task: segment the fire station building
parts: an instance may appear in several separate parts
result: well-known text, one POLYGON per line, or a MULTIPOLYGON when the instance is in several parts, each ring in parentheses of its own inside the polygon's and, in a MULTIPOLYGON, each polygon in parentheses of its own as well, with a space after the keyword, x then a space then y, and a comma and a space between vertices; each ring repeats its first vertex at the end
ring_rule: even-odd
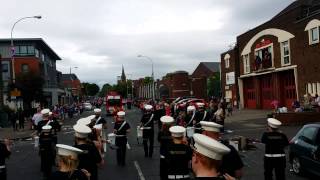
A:
MULTIPOLYGON (((222 77, 226 76, 228 73, 239 70, 239 75, 236 75, 240 104, 243 108, 260 109, 270 109, 272 100, 276 100, 280 102, 280 106, 285 106, 290 108, 294 100, 302 100, 305 93, 310 93, 311 95, 320 94, 320 47, 319 38, 320 16, 320 5, 318 1, 310 1, 298 0, 295 1, 269 21, 237 37, 237 43, 234 51, 239 52, 232 54, 239 63, 235 66, 233 71, 223 72, 222 77)), ((221 57, 222 66, 225 66, 227 61, 231 59, 225 52, 221 57)), ((228 84, 222 84, 223 88, 228 84)))

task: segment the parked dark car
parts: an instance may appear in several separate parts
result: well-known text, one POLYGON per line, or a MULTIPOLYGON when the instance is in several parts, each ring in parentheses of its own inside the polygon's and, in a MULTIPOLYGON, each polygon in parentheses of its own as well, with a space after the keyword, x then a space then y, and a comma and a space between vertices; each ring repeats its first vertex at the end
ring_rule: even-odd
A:
POLYGON ((307 172, 311 173, 320 177, 320 123, 318 124, 309 124, 302 127, 302 128, 290 142, 289 151, 289 160, 292 165, 292 169, 294 173, 299 174, 303 172, 307 172))

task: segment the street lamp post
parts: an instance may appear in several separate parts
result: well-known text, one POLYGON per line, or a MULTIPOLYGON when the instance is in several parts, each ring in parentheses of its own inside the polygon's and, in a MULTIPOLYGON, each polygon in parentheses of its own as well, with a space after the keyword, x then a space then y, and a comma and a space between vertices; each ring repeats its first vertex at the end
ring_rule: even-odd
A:
POLYGON ((143 57, 151 61, 152 67, 152 98, 154 102, 155 100, 155 92, 154 81, 155 83, 154 78, 154 65, 153 61, 150 57, 142 55, 140 55, 136 56, 140 58, 143 57))
POLYGON ((15 83, 15 76, 14 61, 14 55, 15 51, 13 39, 13 31, 17 23, 18 23, 26 19, 34 18, 36 19, 40 19, 43 17, 41 16, 27 16, 29 17, 25 17, 21 18, 14 23, 11 29, 11 55, 12 71, 12 82, 15 83))

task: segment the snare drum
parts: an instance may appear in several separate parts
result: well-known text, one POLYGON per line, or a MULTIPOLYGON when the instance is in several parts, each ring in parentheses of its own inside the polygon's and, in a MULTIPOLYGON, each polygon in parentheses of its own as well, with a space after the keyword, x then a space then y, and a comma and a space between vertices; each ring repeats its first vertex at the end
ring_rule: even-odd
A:
POLYGON ((194 127, 187 127, 186 130, 188 139, 189 138, 191 138, 193 136, 195 129, 194 127))
POLYGON ((115 145, 115 143, 116 135, 113 133, 109 133, 108 136, 108 140, 109 140, 111 145, 115 145))
POLYGON ((137 137, 139 138, 143 137, 143 130, 144 129, 140 128, 140 126, 137 126, 137 137))

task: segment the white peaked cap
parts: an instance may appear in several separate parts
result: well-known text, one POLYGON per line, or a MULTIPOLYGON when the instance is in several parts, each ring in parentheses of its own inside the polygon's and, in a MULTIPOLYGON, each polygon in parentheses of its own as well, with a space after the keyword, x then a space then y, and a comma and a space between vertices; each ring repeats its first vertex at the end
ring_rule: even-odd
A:
POLYGON ((42 127, 42 132, 50 132, 52 128, 52 126, 48 125, 46 125, 42 127))
POLYGON ((84 125, 86 126, 90 124, 91 123, 91 119, 87 118, 80 118, 77 122, 77 124, 84 125))
POLYGON ((94 113, 100 113, 101 111, 101 109, 99 108, 95 108, 94 111, 94 113))
POLYGON ((169 128, 170 133, 171 131, 171 136, 174 137, 183 137, 186 130, 184 127, 180 126, 173 126, 169 128))
POLYGON ((201 103, 199 102, 195 104, 199 107, 204 107, 204 103, 201 103))
POLYGON ((119 111, 117 114, 117 116, 123 117, 124 115, 125 117, 125 112, 123 111, 119 111))
POLYGON ((164 124, 169 124, 174 122, 174 118, 170 116, 162 116, 160 119, 160 121, 164 124))
POLYGON ((88 127, 88 126, 80 124, 77 124, 73 126, 73 128, 75 132, 75 136, 79 138, 85 138, 89 136, 87 135, 93 131, 88 127))
POLYGON ((196 107, 195 109, 195 106, 188 106, 187 109, 187 111, 195 111, 196 107))
POLYGON ((87 117, 86 118, 91 120, 95 118, 97 116, 95 115, 91 115, 87 117))
POLYGON ((74 159, 77 159, 78 154, 83 152, 82 150, 74 147, 62 144, 57 144, 56 146, 57 150, 57 154, 63 156, 70 156, 74 159))
POLYGON ((268 121, 268 125, 272 128, 279 128, 277 127, 281 126, 282 123, 278 120, 273 118, 268 118, 267 121, 268 121))
POLYGON ((147 104, 147 106, 146 104, 144 108, 147 110, 151 110, 153 108, 152 105, 147 104))
POLYGON ((205 131, 216 132, 220 132, 220 130, 223 126, 214 122, 202 121, 200 121, 200 124, 203 130, 205 131))
POLYGON ((50 110, 48 109, 43 109, 42 111, 41 109, 41 114, 44 115, 45 115, 49 114, 50 110))
POLYGON ((93 128, 100 130, 102 129, 102 124, 96 124, 98 125, 94 125, 93 128))
POLYGON ((211 159, 217 160, 221 160, 224 154, 226 154, 230 152, 230 149, 226 146, 212 138, 209 137, 205 135, 199 134, 194 134, 193 137, 195 142, 194 147, 197 152, 211 159))

